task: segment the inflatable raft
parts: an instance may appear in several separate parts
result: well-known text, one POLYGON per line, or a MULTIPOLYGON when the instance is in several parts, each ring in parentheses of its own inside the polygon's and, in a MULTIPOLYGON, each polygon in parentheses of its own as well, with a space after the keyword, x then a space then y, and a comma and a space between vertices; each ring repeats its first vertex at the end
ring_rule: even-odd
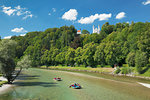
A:
POLYGON ((58 81, 62 81, 62 79, 60 78, 55 78, 52 80, 58 81))
POLYGON ((81 89, 81 88, 80 84, 76 83, 73 84, 68 87, 70 88, 77 89, 81 89))

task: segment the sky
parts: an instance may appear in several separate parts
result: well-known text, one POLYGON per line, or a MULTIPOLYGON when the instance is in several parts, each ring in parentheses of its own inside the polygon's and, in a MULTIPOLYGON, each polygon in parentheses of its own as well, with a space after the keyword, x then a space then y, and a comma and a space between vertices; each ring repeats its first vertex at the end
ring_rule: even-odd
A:
POLYGON ((131 23, 132 21, 137 22, 149 22, 150 20, 150 0, 0 0, 0 34, 1 38, 9 38, 14 35, 19 36, 24 36, 27 32, 38 31, 43 31, 48 28, 60 27, 65 25, 70 26, 70 25, 74 25, 77 30, 81 29, 81 30, 85 29, 92 33, 92 27, 94 24, 96 28, 98 25, 102 26, 105 22, 109 22, 111 24, 115 24, 120 22, 124 22, 131 23))

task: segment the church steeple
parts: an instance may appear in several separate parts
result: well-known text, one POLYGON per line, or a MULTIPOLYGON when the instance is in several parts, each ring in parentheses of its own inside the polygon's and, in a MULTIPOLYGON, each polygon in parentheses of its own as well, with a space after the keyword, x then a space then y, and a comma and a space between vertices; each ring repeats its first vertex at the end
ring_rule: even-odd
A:
POLYGON ((93 26, 93 34, 95 31, 94 32, 95 29, 93 24, 93 26))
POLYGON ((100 25, 98 25, 98 33, 100 33, 100 25))
POLYGON ((93 33, 97 33, 100 34, 100 25, 98 25, 98 28, 95 28, 93 24, 93 33))

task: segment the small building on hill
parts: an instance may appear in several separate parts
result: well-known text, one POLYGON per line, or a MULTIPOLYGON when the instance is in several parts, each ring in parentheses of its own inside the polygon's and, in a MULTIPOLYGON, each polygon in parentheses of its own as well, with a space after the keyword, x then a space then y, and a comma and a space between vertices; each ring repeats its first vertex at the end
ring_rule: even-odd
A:
POLYGON ((79 31, 78 29, 77 34, 82 34, 80 29, 79 31))

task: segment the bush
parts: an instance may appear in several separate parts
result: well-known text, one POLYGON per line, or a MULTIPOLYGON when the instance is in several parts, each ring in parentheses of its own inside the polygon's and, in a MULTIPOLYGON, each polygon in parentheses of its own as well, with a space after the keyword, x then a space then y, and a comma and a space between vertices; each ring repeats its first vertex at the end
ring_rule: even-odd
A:
POLYGON ((106 65, 103 67, 108 68, 112 68, 112 66, 110 65, 106 65))
POLYGON ((98 68, 102 68, 102 66, 100 65, 95 66, 98 68))
POLYGON ((63 67, 64 66, 60 64, 57 66, 59 66, 63 67))
POLYGON ((119 67, 116 67, 118 68, 114 71, 114 75, 115 74, 121 73, 119 72, 121 71, 119 67))
POLYGON ((128 74, 132 72, 134 70, 130 67, 122 67, 121 72, 121 74, 128 74))
POLYGON ((84 65, 80 65, 80 67, 87 67, 84 65))
POLYGON ((129 67, 128 64, 124 64, 121 66, 125 67, 129 67))

